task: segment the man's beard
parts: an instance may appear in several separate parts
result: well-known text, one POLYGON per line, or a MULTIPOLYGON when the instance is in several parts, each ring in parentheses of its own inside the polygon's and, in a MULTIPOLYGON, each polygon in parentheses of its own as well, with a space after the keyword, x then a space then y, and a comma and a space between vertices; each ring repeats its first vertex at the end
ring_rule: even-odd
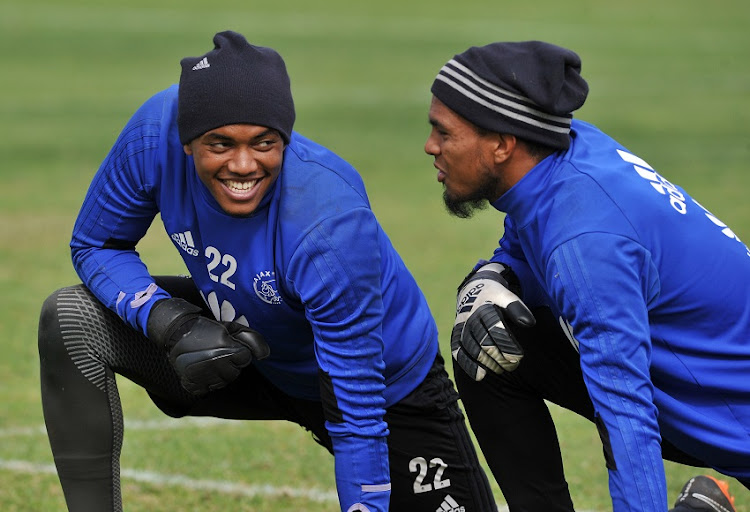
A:
POLYGON ((451 197, 446 189, 443 193, 443 200, 446 208, 449 213, 459 218, 466 219, 471 218, 476 211, 486 209, 489 203, 487 199, 481 198, 463 198, 451 197))
POLYGON ((466 219, 471 218, 475 212, 486 209, 490 200, 494 200, 494 195, 497 188, 496 178, 490 175, 485 175, 482 182, 471 194, 462 197, 452 196, 449 193, 447 187, 444 186, 443 199, 445 206, 449 213, 459 218, 466 219))

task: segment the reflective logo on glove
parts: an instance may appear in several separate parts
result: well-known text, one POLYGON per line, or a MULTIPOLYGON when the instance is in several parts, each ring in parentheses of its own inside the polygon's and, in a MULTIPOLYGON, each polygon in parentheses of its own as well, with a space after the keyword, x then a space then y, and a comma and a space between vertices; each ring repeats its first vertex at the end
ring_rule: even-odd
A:
POLYGON ((479 294, 484 286, 484 283, 480 282, 471 288, 461 299, 457 306, 456 313, 457 315, 464 312, 471 310, 479 294))

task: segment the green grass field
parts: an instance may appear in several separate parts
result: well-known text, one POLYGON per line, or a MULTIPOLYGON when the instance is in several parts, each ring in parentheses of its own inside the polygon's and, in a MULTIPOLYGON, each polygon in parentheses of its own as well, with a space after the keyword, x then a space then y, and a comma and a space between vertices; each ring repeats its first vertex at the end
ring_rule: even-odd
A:
MULTIPOLYGON (((39 393, 36 342, 37 315, 42 301, 53 289, 76 282, 67 246, 74 219, 91 177, 127 118, 148 96, 178 80, 180 58, 208 51, 213 33, 229 28, 244 33, 252 43, 276 47, 287 60, 297 107, 297 130, 334 149, 362 171, 376 213, 423 288, 441 328, 443 353, 448 355, 446 335, 452 323, 455 286, 475 260, 489 255, 501 233, 501 216, 487 210, 471 221, 456 220, 444 213, 431 159, 423 153, 430 83, 443 63, 469 46, 500 40, 542 39, 577 50, 592 92, 577 117, 596 123, 652 164, 668 179, 683 186, 746 240, 750 240, 750 32, 750 4, 743 0, 720 0, 711 4, 695 0, 608 2, 535 2, 387 0, 372 2, 290 0, 276 3, 133 0, 128 2, 7 0, 0 5, 0 348, 0 510, 7 512, 65 510, 43 425, 39 393)), ((126 511, 243 511, 336 510, 331 458, 302 432, 288 424, 174 421, 163 418, 141 390, 124 380, 120 382, 127 432, 122 459, 126 511)), ((592 425, 555 409, 573 499, 580 510, 611 510, 599 440, 592 425)), ((183 271, 178 256, 157 222, 139 249, 154 274, 183 271)), ((695 469, 666 464, 671 500, 695 469)), ((739 511, 750 512, 750 492, 734 484, 739 511)))

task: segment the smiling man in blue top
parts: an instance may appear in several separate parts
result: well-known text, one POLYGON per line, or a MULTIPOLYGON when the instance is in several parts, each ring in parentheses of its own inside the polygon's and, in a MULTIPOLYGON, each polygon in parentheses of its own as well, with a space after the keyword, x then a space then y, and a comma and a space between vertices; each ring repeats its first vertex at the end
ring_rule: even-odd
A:
MULTIPOLYGON (((563 471, 557 438, 545 399, 574 411, 595 422, 603 443, 614 511, 665 512, 668 502, 662 458, 717 470, 750 485, 750 251, 726 225, 680 188, 657 173, 646 161, 590 124, 572 119, 572 113, 583 105, 588 92, 577 53, 542 41, 492 43, 459 53, 440 70, 433 84, 429 118, 432 128, 424 149, 434 160, 448 210, 468 218, 474 209, 489 204, 506 215, 504 234, 490 260, 481 260, 459 287, 456 317, 451 342, 457 383, 471 426, 512 511, 573 511, 563 471)), ((687 483, 672 510, 734 511, 726 486, 701 475, 687 483)))
POLYGON ((342 511, 495 511, 494 501, 438 350, 437 331, 425 298, 373 214, 360 175, 340 157, 292 130, 296 114, 284 60, 273 49, 250 45, 240 33, 222 32, 214 36, 214 49, 201 56, 183 58, 180 83, 154 95, 130 119, 95 176, 76 221, 71 244, 73 263, 83 283, 56 291, 43 304, 39 332, 43 408, 51 446, 69 511, 121 511, 119 460, 124 426, 114 374, 119 374, 144 387, 163 412, 176 417, 191 415, 253 420, 283 419, 300 425, 335 456, 336 483, 342 511), (158 212, 191 277, 152 277, 135 249, 158 212))

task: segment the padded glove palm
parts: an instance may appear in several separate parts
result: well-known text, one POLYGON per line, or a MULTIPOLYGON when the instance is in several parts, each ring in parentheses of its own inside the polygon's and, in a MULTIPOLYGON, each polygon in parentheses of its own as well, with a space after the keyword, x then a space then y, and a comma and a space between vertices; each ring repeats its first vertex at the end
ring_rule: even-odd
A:
MULTIPOLYGON (((456 310, 456 316, 451 336, 451 348, 452 356, 463 370, 477 381, 482 380, 488 371, 498 374, 504 371, 513 371, 519 364, 523 356, 523 350, 507 326, 511 324, 522 327, 531 327, 536 323, 533 315, 517 295, 510 290, 509 279, 517 285, 517 278, 510 268, 498 263, 486 263, 467 276, 459 287, 456 310)), ((519 293, 518 286, 514 286, 519 293)))
POLYGON ((170 362, 180 378, 182 386, 192 394, 202 396, 211 391, 223 388, 238 377, 242 369, 249 365, 253 359, 263 359, 269 355, 270 350, 262 335, 246 326, 232 322, 223 323, 201 316, 201 309, 183 299, 172 298, 159 301, 154 306, 149 316, 147 328, 149 338, 165 348, 170 362))

